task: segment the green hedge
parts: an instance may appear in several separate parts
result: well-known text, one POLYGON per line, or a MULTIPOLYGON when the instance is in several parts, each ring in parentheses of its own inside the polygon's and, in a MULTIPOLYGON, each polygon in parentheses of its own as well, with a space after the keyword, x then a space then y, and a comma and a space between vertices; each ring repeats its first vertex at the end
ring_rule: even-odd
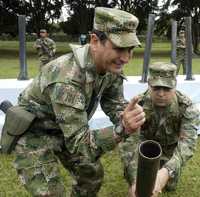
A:
MULTIPOLYGON (((48 36, 54 40, 54 41, 59 42, 77 42, 79 38, 79 36, 77 35, 72 35, 60 34, 56 35, 58 34, 53 34, 48 36)), ((1 34, 0 36, 0 40, 5 41, 16 41, 18 40, 18 36, 16 37, 12 37, 11 35, 7 34, 1 34)), ((37 35, 33 35, 27 34, 26 37, 26 41, 35 41, 37 39, 37 35)))
MULTIPOLYGON (((75 35, 59 34, 53 34, 51 35, 50 33, 49 37, 53 39, 54 41, 59 42, 79 42, 79 35, 75 35)), ((7 40, 12 41, 10 40, 17 41, 18 39, 18 37, 12 37, 11 35, 7 34, 4 34, 0 35, 0 40, 4 40, 3 41, 7 40)), ((157 41, 158 42, 166 42, 170 41, 166 38, 168 37, 154 35, 153 38, 153 42, 157 41)), ((37 39, 37 35, 33 35, 27 34, 26 37, 26 41, 35 41, 37 39)), ((138 35, 139 39, 141 42, 145 42, 146 39, 146 35, 138 35)))

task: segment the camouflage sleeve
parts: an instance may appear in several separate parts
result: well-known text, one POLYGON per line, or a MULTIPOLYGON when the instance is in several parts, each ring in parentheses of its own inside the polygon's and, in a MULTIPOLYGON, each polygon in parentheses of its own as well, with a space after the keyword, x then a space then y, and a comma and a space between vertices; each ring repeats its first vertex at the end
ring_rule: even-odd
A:
POLYGON ((56 50, 56 43, 52 40, 51 48, 54 54, 55 54, 56 50))
POLYGON ((180 39, 177 39, 177 48, 185 48, 186 46, 185 45, 185 41, 180 39))
POLYGON ((121 124, 119 123, 120 119, 120 114, 124 109, 128 102, 124 99, 123 90, 123 78, 121 77, 117 77, 116 79, 109 88, 106 89, 103 94, 101 100, 101 104, 100 102, 103 111, 104 111, 106 115, 108 115, 113 124, 117 125, 121 124))
MULTIPOLYGON (((60 127, 63 132, 64 136, 66 140, 75 135, 75 140, 74 145, 78 146, 80 144, 78 143, 83 137, 87 136, 86 142, 90 144, 90 148, 91 147, 95 149, 99 152, 103 153, 113 149, 117 144, 113 134, 113 127, 109 127, 104 129, 96 130, 90 130, 88 125, 88 121, 87 114, 85 110, 85 97, 80 87, 76 86, 72 84, 57 83, 49 89, 49 94, 51 98, 53 109, 56 116, 56 120, 60 127)), ((66 145, 67 147, 67 142, 66 145)))
POLYGON ((41 48, 41 44, 39 39, 37 39, 34 44, 34 48, 38 49, 41 48))
POLYGON ((124 176, 129 185, 131 185, 136 181, 137 169, 138 151, 139 137, 138 133, 134 134, 133 134, 128 138, 124 141, 119 144, 119 151, 122 163, 123 163, 124 171, 124 176))
POLYGON ((197 130, 199 119, 199 113, 197 109, 192 105, 188 106, 183 116, 181 123, 180 132, 181 130, 180 134, 177 147, 175 149, 173 155, 169 161, 165 164, 165 167, 174 171, 174 178, 180 175, 181 169, 181 168, 193 155, 195 148, 197 140, 197 130))

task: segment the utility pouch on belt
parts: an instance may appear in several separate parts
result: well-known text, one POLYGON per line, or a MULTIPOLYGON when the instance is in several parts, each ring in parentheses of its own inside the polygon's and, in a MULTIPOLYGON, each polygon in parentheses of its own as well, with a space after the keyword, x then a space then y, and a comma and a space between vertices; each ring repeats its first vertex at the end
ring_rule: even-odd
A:
POLYGON ((10 107, 7 111, 4 125, 2 130, 1 143, 2 153, 8 154, 12 153, 11 152, 14 148, 20 136, 28 129, 30 125, 33 121, 36 116, 33 114, 23 109, 25 108, 18 106, 12 106, 14 107, 10 107))

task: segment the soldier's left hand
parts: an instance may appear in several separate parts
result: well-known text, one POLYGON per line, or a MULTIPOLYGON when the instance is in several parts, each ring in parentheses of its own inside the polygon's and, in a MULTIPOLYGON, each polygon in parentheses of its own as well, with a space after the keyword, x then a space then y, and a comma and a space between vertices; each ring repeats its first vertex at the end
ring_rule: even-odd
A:
POLYGON ((168 169, 167 171, 167 169, 163 167, 164 168, 162 168, 158 171, 155 184, 152 196, 150 197, 158 197, 159 195, 160 194, 161 194, 163 189, 166 185, 169 179, 168 169))
POLYGON ((128 193, 128 197, 136 197, 136 193, 135 195, 136 189, 136 184, 135 183, 133 184, 129 187, 128 193))
POLYGON ((145 121, 145 112, 144 114, 143 109, 139 104, 138 106, 139 98, 140 97, 134 97, 127 106, 124 111, 122 115, 122 123, 125 129, 125 133, 126 131, 129 135, 130 134, 137 131, 140 127, 145 121))

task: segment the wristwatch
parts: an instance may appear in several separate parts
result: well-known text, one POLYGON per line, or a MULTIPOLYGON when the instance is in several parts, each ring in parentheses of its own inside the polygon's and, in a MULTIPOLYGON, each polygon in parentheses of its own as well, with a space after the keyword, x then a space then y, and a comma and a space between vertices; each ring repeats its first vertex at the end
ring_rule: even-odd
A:
POLYGON ((117 125, 114 130, 116 135, 120 136, 120 137, 125 139, 125 138, 129 137, 129 134, 126 133, 124 128, 122 124, 122 123, 118 125, 117 125))
POLYGON ((170 178, 174 178, 175 176, 175 171, 170 168, 167 166, 164 167, 168 170, 168 173, 170 178))

